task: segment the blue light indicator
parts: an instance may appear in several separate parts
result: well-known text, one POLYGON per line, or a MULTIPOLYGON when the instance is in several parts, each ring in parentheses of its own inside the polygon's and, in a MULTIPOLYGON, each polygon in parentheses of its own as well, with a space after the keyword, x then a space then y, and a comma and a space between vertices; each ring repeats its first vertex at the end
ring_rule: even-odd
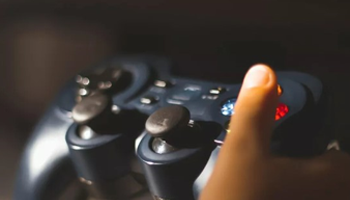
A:
POLYGON ((227 100, 222 106, 221 109, 221 113, 225 116, 230 116, 234 114, 234 107, 236 103, 236 99, 231 99, 227 100))

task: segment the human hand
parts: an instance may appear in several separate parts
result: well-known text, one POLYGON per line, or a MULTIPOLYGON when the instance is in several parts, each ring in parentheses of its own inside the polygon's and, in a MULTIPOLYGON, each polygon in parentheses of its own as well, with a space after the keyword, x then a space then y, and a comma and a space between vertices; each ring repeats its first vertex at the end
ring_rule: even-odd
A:
POLYGON ((270 139, 278 100, 277 89, 277 79, 273 70, 267 66, 259 64, 252 67, 246 75, 237 101, 235 107, 235 114, 231 117, 230 132, 226 137, 221 149, 213 172, 207 184, 203 190, 200 197, 201 200, 311 200, 330 200, 350 199, 350 156, 340 151, 331 150, 322 155, 311 158, 292 158, 278 157, 270 153, 270 139))

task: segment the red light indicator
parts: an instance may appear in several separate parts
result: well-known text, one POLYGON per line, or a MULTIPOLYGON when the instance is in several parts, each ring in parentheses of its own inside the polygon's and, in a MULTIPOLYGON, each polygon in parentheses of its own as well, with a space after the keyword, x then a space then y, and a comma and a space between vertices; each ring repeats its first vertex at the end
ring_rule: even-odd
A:
POLYGON ((280 119, 286 115, 288 113, 289 109, 290 108, 286 107, 288 106, 282 103, 278 103, 280 104, 277 106, 275 118, 276 121, 280 119))

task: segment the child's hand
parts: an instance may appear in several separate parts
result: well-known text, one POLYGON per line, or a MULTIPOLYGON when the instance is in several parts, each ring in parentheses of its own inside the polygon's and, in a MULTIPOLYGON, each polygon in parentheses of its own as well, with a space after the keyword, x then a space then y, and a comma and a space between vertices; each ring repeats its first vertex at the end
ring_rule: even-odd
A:
POLYGON ((230 125, 230 132, 227 136, 221 150, 213 173, 201 195, 201 200, 320 200, 337 200, 350 199, 350 156, 340 151, 331 151, 321 156, 318 156, 311 159, 300 159, 276 157, 270 154, 269 149, 269 144, 278 100, 276 76, 272 69, 264 65, 256 65, 250 69, 246 76, 235 107, 235 113, 232 117, 230 125))

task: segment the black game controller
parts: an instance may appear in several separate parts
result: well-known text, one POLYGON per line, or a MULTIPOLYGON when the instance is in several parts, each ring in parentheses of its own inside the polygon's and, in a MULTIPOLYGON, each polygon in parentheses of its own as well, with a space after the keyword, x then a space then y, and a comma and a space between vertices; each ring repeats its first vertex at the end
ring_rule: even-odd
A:
MULTIPOLYGON (((70 181, 78 178, 92 196, 98 199, 130 199, 131 195, 147 188, 155 199, 186 200, 196 199, 211 173, 218 153, 225 137, 230 118, 234 111, 235 103, 241 84, 224 84, 170 76, 170 62, 166 59, 150 56, 139 57, 122 57, 114 58, 90 68, 69 81, 52 104, 37 126, 24 152, 16 180, 14 199, 23 200, 55 199, 70 181), (143 169, 134 164, 136 158, 143 169)), ((280 103, 277 109, 274 133, 272 137, 271 149, 274 153, 286 156, 312 156, 322 153, 326 148, 332 136, 324 128, 328 102, 324 87, 318 79, 307 74, 296 72, 277 72, 280 96, 280 103)))

